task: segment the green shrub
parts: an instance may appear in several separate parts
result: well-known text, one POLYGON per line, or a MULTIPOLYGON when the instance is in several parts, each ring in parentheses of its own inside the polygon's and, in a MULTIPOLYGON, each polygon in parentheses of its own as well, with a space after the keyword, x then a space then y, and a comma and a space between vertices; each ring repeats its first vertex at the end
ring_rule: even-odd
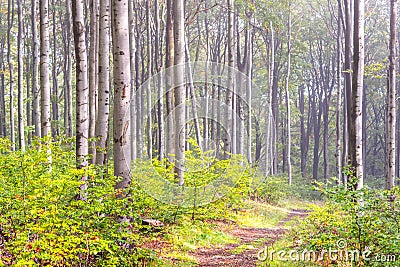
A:
POLYGON ((260 185, 253 191, 252 195, 258 199, 269 204, 275 205, 279 205, 282 200, 287 199, 292 197, 297 199, 308 200, 313 201, 322 199, 321 193, 313 189, 313 187, 310 183, 299 177, 294 176, 291 185, 288 184, 287 177, 283 176, 270 176, 265 178, 263 182, 259 183, 260 185))
POLYGON ((114 190, 114 186, 117 181, 116 177, 96 170, 92 167, 80 170, 75 169, 75 157, 70 145, 74 140, 61 140, 53 143, 48 140, 38 140, 25 152, 18 151, 10 152, 9 143, 1 138, 0 148, 0 183, 0 266, 80 266, 134 266, 140 259, 153 256, 148 252, 134 247, 137 236, 133 232, 135 225, 128 223, 119 223, 117 218, 137 216, 128 207, 127 199, 118 198, 116 194, 123 193, 114 190), (81 200, 78 196, 82 193, 79 188, 82 183, 81 177, 87 177, 87 189, 84 193, 86 200, 81 200))
MULTIPOLYGON (((400 188, 397 187, 389 191, 378 190, 366 188, 359 190, 350 190, 341 185, 329 188, 321 189, 328 199, 327 204, 323 207, 318 208, 305 220, 300 229, 296 229, 292 234, 294 245, 297 250, 307 249, 320 252, 324 250, 333 249, 337 249, 343 252, 358 252, 355 258, 351 257, 350 258, 342 257, 335 261, 331 258, 325 257, 320 263, 321 265, 326 264, 330 266, 345 266, 345 264, 350 264, 350 266, 394 266, 400 263, 400 210, 400 201, 397 197, 400 193, 400 188), (340 247, 337 242, 341 242, 340 247)), ((348 188, 355 188, 356 179, 350 173, 348 188)))

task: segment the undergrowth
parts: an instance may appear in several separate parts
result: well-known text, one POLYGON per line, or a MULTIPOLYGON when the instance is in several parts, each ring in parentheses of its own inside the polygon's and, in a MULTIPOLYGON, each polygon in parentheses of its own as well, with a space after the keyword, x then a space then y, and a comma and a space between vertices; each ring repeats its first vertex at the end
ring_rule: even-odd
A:
POLYGON ((11 151, 10 143, 5 139, 0 139, 0 266, 167 266, 172 263, 182 266, 195 261, 188 253, 201 247, 219 246, 238 242, 235 238, 220 229, 214 222, 227 221, 248 227, 264 227, 274 225, 286 215, 287 210, 276 206, 286 206, 284 199, 292 195, 297 196, 306 192, 306 186, 292 187, 285 186, 281 178, 262 178, 254 168, 250 168, 241 156, 233 156, 228 160, 218 160, 195 149, 186 154, 187 177, 187 189, 190 193, 185 206, 173 205, 160 196, 169 197, 177 192, 160 189, 160 195, 150 195, 147 188, 156 188, 160 179, 174 183, 173 165, 165 161, 137 161, 133 167, 131 185, 125 189, 113 189, 119 179, 111 174, 113 165, 103 167, 92 165, 81 170, 76 169, 76 160, 73 145, 75 140, 61 138, 55 142, 49 139, 35 140, 26 151, 11 151), (156 252, 142 245, 153 238, 162 239, 171 244, 171 250, 161 253, 156 252), (156 230, 142 225, 142 220, 147 218, 159 220, 167 226, 156 230), (203 195, 209 183, 219 189, 203 195), (262 181, 261 187, 254 187, 254 180, 262 181), (80 188, 84 182, 88 186, 83 192, 80 188))

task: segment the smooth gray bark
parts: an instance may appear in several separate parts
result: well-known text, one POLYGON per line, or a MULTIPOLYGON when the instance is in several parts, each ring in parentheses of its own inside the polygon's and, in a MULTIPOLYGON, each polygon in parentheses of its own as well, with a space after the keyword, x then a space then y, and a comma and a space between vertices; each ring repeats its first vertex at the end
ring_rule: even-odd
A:
POLYGON ((50 46, 49 35, 49 27, 48 4, 48 0, 39 0, 40 10, 40 81, 41 103, 41 136, 44 137, 51 133, 51 93, 50 88, 49 65, 50 46))
POLYGON ((184 83, 185 79, 185 32, 184 23, 185 19, 184 14, 184 0, 173 0, 174 20, 174 61, 175 65, 174 70, 174 78, 175 122, 175 171, 179 186, 184 186, 184 169, 186 132, 185 121, 185 87, 184 83))
POLYGON ((390 28, 389 59, 388 81, 387 98, 386 108, 387 108, 386 115, 387 113, 386 124, 386 189, 390 189, 394 186, 396 166, 396 64, 395 60, 396 54, 396 29, 397 7, 397 0, 390 0, 390 28))
POLYGON ((131 81, 130 58, 129 33, 129 23, 128 0, 112 0, 112 11, 113 46, 114 96, 114 111, 113 118, 114 134, 113 138, 114 166, 114 175, 122 177, 122 181, 117 184, 115 188, 127 187, 131 180, 130 177, 131 152, 130 147, 130 117, 128 113, 131 96, 131 81))
POLYGON ((102 165, 105 164, 108 158, 109 123, 110 109, 110 36, 110 0, 102 0, 100 3, 99 37, 98 64, 98 109, 95 130, 95 135, 97 139, 96 144, 97 149, 96 154, 96 164, 102 165))

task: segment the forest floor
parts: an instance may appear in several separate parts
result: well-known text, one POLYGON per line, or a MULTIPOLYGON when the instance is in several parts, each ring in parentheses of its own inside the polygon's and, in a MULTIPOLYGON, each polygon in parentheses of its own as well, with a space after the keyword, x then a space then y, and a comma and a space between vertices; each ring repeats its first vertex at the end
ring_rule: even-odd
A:
MULTIPOLYGON (((266 217, 270 223, 261 222, 256 220, 249 224, 243 221, 225 219, 217 220, 208 220, 203 224, 208 225, 213 225, 212 231, 217 232, 230 237, 233 242, 229 241, 225 242, 213 242, 203 245, 190 245, 186 250, 183 245, 177 247, 175 243, 176 239, 172 240, 167 238, 155 238, 142 245, 156 252, 157 255, 169 262, 166 266, 174 266, 225 267, 249 267, 258 266, 259 261, 258 256, 259 251, 273 244, 285 236, 292 227, 296 225, 308 215, 310 211, 306 206, 301 207, 292 207, 288 209, 280 208, 274 212, 279 213, 279 216, 268 214, 262 214, 264 218, 266 217)), ((188 235, 197 238, 196 229, 194 225, 194 229, 189 229, 188 235)), ((189 237, 179 236, 177 242, 187 243, 189 237)), ((250 211, 243 211, 246 213, 245 217, 253 219, 254 214, 250 211)), ((260 212, 257 206, 254 210, 259 216, 260 212)), ((180 235, 181 232, 175 232, 175 235, 180 235)), ((214 237, 206 237, 211 239, 214 237)))
MULTIPOLYGON (((228 233, 238 238, 239 242, 236 244, 231 244, 221 247, 201 248, 190 254, 198 260, 198 266, 207 267, 221 266, 238 267, 249 267, 256 266, 258 259, 258 252, 266 247, 271 245, 284 236, 288 229, 285 224, 295 219, 304 219, 308 214, 309 210, 294 209, 289 212, 287 216, 276 225, 276 227, 270 228, 243 228, 237 225, 229 229, 228 233)), ((221 230, 226 231, 227 227, 222 222, 221 226, 221 230)))

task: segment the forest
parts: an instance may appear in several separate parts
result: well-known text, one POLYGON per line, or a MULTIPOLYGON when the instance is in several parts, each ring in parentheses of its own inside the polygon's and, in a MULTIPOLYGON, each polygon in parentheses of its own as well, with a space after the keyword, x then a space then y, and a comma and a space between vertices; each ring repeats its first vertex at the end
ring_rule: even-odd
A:
POLYGON ((398 266, 400 262, 400 108, 398 104, 400 59, 397 0, 101 0, 0 0, 0 266, 341 266, 398 266))

